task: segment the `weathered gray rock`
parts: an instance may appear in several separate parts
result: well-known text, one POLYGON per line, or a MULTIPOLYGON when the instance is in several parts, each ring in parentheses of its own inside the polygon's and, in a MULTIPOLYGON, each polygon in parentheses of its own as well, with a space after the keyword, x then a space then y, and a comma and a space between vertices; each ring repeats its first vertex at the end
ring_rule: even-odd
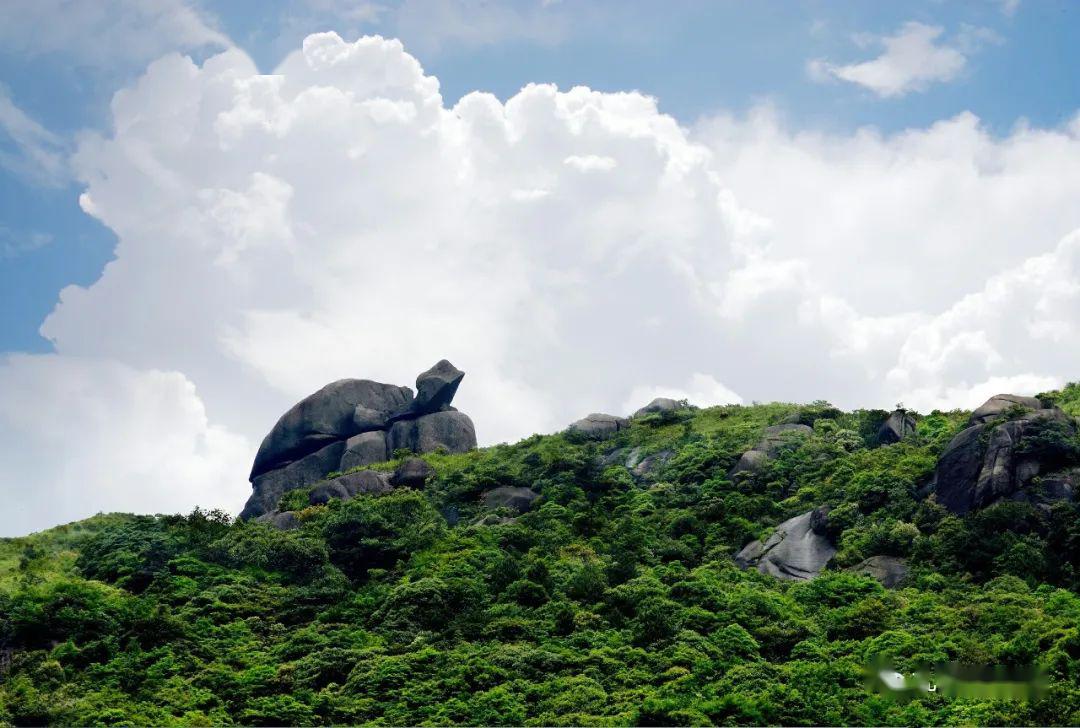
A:
POLYGON ((309 503, 312 505, 320 505, 325 504, 332 500, 348 500, 350 495, 343 485, 333 480, 319 484, 309 492, 309 503))
POLYGON ((353 418, 358 404, 369 409, 387 412, 400 411, 414 399, 410 388, 374 382, 369 380, 344 379, 329 384, 299 402, 281 417, 264 439, 255 458, 250 479, 304 457, 325 447, 330 442, 344 440, 358 432, 353 418))
POLYGON ((600 413, 592 413, 570 425, 569 430, 594 440, 602 440, 614 436, 619 431, 629 426, 629 422, 626 418, 600 413))
POLYGON ((764 431, 762 439, 754 448, 763 451, 773 458, 783 447, 796 441, 800 438, 812 435, 813 431, 812 427, 802 424, 780 424, 768 427, 764 431))
POLYGON ((252 494, 240 515, 242 519, 253 518, 276 509, 278 501, 284 493, 294 489, 307 487, 324 479, 327 474, 338 469, 346 442, 338 441, 283 467, 262 474, 254 478, 252 494))
POLYGON ((730 478, 741 472, 758 473, 763 469, 770 459, 767 453, 760 450, 752 449, 743 453, 728 474, 730 478))
POLYGON ((667 450, 663 450, 644 457, 631 467, 631 472, 635 477, 647 480, 653 478, 660 470, 674 455, 673 451, 667 450))
POLYGON ((874 578, 887 588, 894 588, 902 584, 907 577, 908 569, 906 560, 898 557, 883 555, 876 555, 868 558, 847 570, 849 571, 874 578))
POLYGON ((837 549, 828 538, 816 532, 812 526, 814 515, 812 510, 786 521, 778 526, 772 536, 763 543, 756 541, 746 545, 735 557, 735 562, 742 568, 756 567, 760 572, 784 580, 808 580, 817 575, 835 555, 837 549))
POLYGON ((904 410, 894 410, 879 429, 877 435, 877 442, 882 445, 887 445, 899 442, 915 432, 916 426, 916 421, 913 415, 904 410))
POLYGON ((658 397, 636 411, 632 417, 638 417, 647 414, 675 411, 683 407, 678 401, 670 398, 658 397))
POLYGON ((1006 394, 999 394, 993 396, 973 412, 970 418, 970 424, 981 424, 1005 415, 1007 411, 1016 408, 1021 408, 1032 411, 1044 409, 1042 402, 1034 397, 1006 394))
POLYGON ((425 415, 416 419, 395 421, 387 436, 388 448, 390 452, 405 448, 417 453, 433 452, 441 448, 451 453, 463 453, 476 448, 477 444, 475 428, 470 418, 464 413, 452 410, 448 410, 425 415))
POLYGON ((384 462, 388 459, 385 433, 381 431, 372 431, 355 435, 347 440, 338 470, 344 472, 354 468, 384 462))
POLYGON ((541 496, 530 488, 510 486, 501 486, 483 494, 482 499, 485 507, 492 509, 503 507, 521 513, 527 512, 541 496))
POLYGON ((391 492, 394 488, 390 481, 392 474, 382 471, 363 470, 339 476, 331 481, 341 486, 350 498, 359 495, 380 495, 391 492))
POLYGON ((431 368, 417 377, 416 381, 417 395, 410 405, 410 411, 417 415, 437 412, 449 406, 464 376, 464 372, 456 368, 446 359, 440 361, 431 368))
POLYGON ((393 486, 398 487, 423 488, 427 478, 434 474, 434 469, 423 460, 419 458, 406 458, 398 467, 390 478, 390 482, 393 486))
POLYGON ((793 444, 801 438, 811 435, 814 431, 811 427, 802 424, 786 423, 768 427, 764 430, 761 440, 751 449, 743 453, 737 462, 729 471, 728 476, 732 477, 741 472, 756 473, 761 471, 770 460, 775 458, 785 446, 793 444))
MULTIPOLYGON (((1017 494, 1027 490, 1037 476, 1051 473, 1063 464, 1047 459, 1047 455, 1031 445, 1037 444, 1039 434, 1057 430, 1066 437, 1076 437, 1077 423, 1058 408, 1032 409, 1011 420, 995 424, 998 414, 979 416, 984 422, 967 427, 952 439, 940 457, 935 471, 934 490, 938 501, 953 513, 963 514, 975 509, 983 508, 1003 499, 1018 499, 1017 494)), ((989 412, 1005 412, 1009 407, 999 406, 1002 401, 1017 405, 1012 399, 1006 400, 999 395, 979 409, 989 412)))
POLYGON ((264 514, 255 519, 258 522, 264 523, 273 527, 279 530, 292 530, 300 526, 300 522, 294 511, 286 511, 284 512, 272 512, 264 514))
POLYGON ((386 430, 389 426, 391 413, 384 411, 370 408, 364 405, 358 405, 354 408, 353 415, 353 425, 356 432, 360 433, 377 430, 386 430))

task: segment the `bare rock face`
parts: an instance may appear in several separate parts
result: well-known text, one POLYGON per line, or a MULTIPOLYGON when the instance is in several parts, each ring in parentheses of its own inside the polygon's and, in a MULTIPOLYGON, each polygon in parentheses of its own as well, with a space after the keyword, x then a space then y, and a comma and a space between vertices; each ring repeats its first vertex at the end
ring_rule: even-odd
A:
MULTIPOLYGON (((256 457, 250 476, 253 492, 240 516, 246 519, 273 512, 284 492, 320 483, 330 472, 351 470, 385 461, 391 457, 394 450, 404 448, 416 453, 431 452, 441 448, 456 453, 473 449, 477 444, 474 425, 468 416, 453 409, 450 404, 465 374, 445 359, 417 378, 417 396, 407 387, 358 379, 346 379, 331 383, 299 402, 281 417, 264 439, 256 457)), ((319 485, 312 497, 320 502, 353 494, 341 483, 319 485)))
POLYGON ((465 373, 455 367, 445 359, 440 361, 429 370, 419 375, 416 380, 417 394, 411 405, 412 411, 418 414, 427 414, 437 412, 449 406, 463 378, 465 373))
POLYGON ((973 413, 970 426, 955 436, 940 457, 935 471, 934 488, 938 502, 957 515, 985 507, 1004 499, 1021 500, 1051 500, 1056 496, 1073 498, 1070 476, 1063 472, 1078 464, 1080 449, 1077 438, 1078 430, 1076 421, 1057 408, 1045 407, 1037 399, 998 394, 973 413), (1044 479, 1050 488, 1037 488, 1044 479), (1006 415, 1014 418, 1001 422, 1006 415))
POLYGON ((657 397, 646 405, 634 412, 633 417, 638 417, 647 414, 669 412, 678 410, 683 406, 675 399, 661 397, 657 397))
POLYGON ((420 458, 407 458, 396 469, 390 479, 391 486, 399 487, 422 488, 427 480, 434 472, 433 468, 420 458))
POLYGON ((766 428, 760 441, 751 449, 743 453, 738 461, 729 472, 729 478, 741 472, 757 473, 762 470, 767 462, 775 458, 786 445, 794 444, 798 439, 809 436, 813 433, 813 429, 807 425, 790 423, 785 423, 772 426, 766 428))
POLYGON ((466 452, 476 447, 476 437, 474 425, 466 414, 456 411, 440 411, 413 419, 396 421, 388 433, 387 444, 389 452, 401 449, 408 449, 417 453, 432 452, 443 449, 451 453, 466 452))
POLYGON ((608 439, 629 426, 629 422, 626 418, 600 413, 592 413, 570 425, 569 431, 577 433, 589 439, 598 440, 608 439))
POLYGON ((279 499, 287 491, 310 486, 324 479, 327 473, 338 469, 345 446, 344 442, 338 440, 321 449, 283 467, 263 473, 252 480, 253 492, 240 515, 242 519, 252 518, 275 510, 279 499))
POLYGON ((744 547, 733 559, 742 568, 756 567, 761 573, 768 574, 782 580, 809 580, 818 574, 836 554, 836 548, 828 537, 818 532, 824 530, 822 513, 815 516, 815 511, 809 511, 781 523, 766 542, 754 541, 744 547))
POLYGON ((874 578, 887 588, 895 588, 903 583, 907 579, 908 569, 906 560, 898 557, 883 555, 876 555, 868 558, 847 570, 849 571, 874 578))
POLYGON ((275 512, 265 514, 255 519, 256 522, 264 523, 273 527, 279 530, 292 530, 300 527, 300 522, 295 513, 291 511, 275 512))
POLYGON ((412 389, 365 380, 345 379, 331 383, 299 402, 281 417, 264 439, 255 458, 250 478, 254 478, 270 470, 279 468, 337 441, 344 440, 359 432, 353 422, 354 413, 358 405, 376 411, 389 412, 400 410, 413 400, 412 389))
POLYGON ((1023 410, 1036 411, 1044 409, 1043 403, 1035 397, 1007 394, 999 394, 992 397, 973 412, 970 418, 970 424, 983 424, 989 421, 1005 415, 1008 411, 1023 410))
POLYGON ((915 432, 916 426, 916 421, 914 417, 904 410, 894 410, 879 429, 877 435, 878 444, 885 445, 893 444, 901 441, 915 432))
POLYGON ((379 431, 363 432, 350 438, 346 442, 346 446, 338 469, 343 472, 364 466, 387 461, 388 457, 386 438, 385 433, 379 431))
POLYGON ((537 500, 542 496, 528 487, 501 486, 483 494, 482 499, 485 507, 493 509, 503 507, 521 513, 529 511, 537 500))

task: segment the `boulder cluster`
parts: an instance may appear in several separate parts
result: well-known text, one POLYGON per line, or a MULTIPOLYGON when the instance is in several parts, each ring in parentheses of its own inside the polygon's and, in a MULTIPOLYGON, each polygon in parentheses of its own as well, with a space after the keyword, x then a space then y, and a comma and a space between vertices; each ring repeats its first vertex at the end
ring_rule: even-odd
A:
MULTIPOLYGON (((1060 409, 1033 397, 1003 394, 992 397, 972 413, 966 427, 952 439, 940 456, 931 485, 937 501, 958 516, 1005 500, 1026 501, 1044 509, 1056 500, 1073 500, 1080 485, 1080 454, 1075 450, 1080 424, 1060 409)), ((836 548, 828 526, 828 506, 822 506, 782 522, 767 540, 750 542, 733 558, 738 565, 788 580, 807 580, 819 573, 835 555, 836 548)), ((811 428, 801 424, 785 423, 766 428, 760 441, 741 456, 728 475, 758 473, 788 445, 812 433, 811 428)), ((891 588, 899 585, 908 577, 905 559, 877 554, 848 570, 870 576, 891 588)), ((887 446, 901 441, 916 432, 915 416, 900 408, 888 416, 877 432, 877 444, 887 446)))
POLYGON ((1036 398, 1004 394, 994 396, 972 413, 967 428, 955 436, 942 453, 935 471, 934 484, 937 501, 954 513, 959 514, 986 507, 1001 500, 1021 500, 1045 506, 1052 501, 1073 498, 1080 481, 1080 472, 1070 467, 1069 453, 1061 448, 1077 436, 1077 422, 1063 411, 1036 398))
POLYGON ((253 490, 240 518, 287 518, 275 510, 283 493, 322 482, 330 472, 342 472, 347 474, 321 484, 310 493, 313 503, 365 493, 381 493, 402 485, 422 485, 426 475, 418 472, 428 467, 422 460, 407 461, 393 475, 375 471, 348 472, 367 465, 384 462, 394 457, 395 452, 404 449, 418 454, 443 449, 454 454, 476 448, 475 428, 470 418, 450 405, 465 373, 444 359, 416 378, 416 394, 408 387, 357 379, 343 379, 327 385, 286 411, 264 439, 257 454, 249 477, 253 490))

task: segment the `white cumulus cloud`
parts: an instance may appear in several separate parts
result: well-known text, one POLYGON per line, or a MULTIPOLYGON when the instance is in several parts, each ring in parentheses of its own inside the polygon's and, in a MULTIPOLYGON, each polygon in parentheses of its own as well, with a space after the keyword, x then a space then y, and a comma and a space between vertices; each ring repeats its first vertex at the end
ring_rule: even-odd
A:
POLYGON ((93 285, 67 287, 41 329, 57 349, 55 355, 10 357, 0 364, 4 466, 0 487, 21 499, 19 515, 0 516, 0 532, 23 532, 102 509, 183 510, 197 504, 242 506, 248 463, 261 436, 290 404, 337 377, 363 377, 404 384, 443 356, 468 372, 455 403, 474 418, 483 444, 554 430, 591 411, 626 414, 658 395, 685 397, 701 405, 724 401, 829 399, 842 406, 951 406, 996 387, 1042 388, 1069 378, 1079 313, 1074 289, 1080 184, 1080 121, 1052 130, 1019 126, 1006 137, 992 136, 970 113, 891 136, 867 129, 842 137, 789 129, 768 109, 682 128, 647 96, 532 84, 505 101, 476 92, 447 107, 433 78, 394 40, 315 34, 269 75, 234 48, 198 64, 178 54, 163 57, 113 99, 111 130, 83 138, 70 165, 85 188, 79 203, 118 236, 115 257, 93 285))
POLYGON ((952 81, 965 69, 968 55, 982 42, 999 40, 986 29, 965 28, 958 38, 949 43, 942 42, 943 27, 909 21, 901 26, 895 34, 888 36, 862 36, 858 38, 861 45, 879 45, 884 49, 880 55, 870 60, 848 64, 837 64, 821 59, 814 59, 808 63, 807 70, 813 80, 822 81, 837 79, 860 85, 885 98, 902 96, 912 92, 925 90, 930 84, 952 81))

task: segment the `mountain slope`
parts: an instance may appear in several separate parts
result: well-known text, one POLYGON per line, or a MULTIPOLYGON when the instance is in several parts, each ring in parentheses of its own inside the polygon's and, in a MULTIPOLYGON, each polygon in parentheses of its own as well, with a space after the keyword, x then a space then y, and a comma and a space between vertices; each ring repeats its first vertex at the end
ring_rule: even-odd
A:
MULTIPOLYGON (((308 490, 286 492, 279 507, 297 512, 300 528, 284 531, 199 510, 187 517, 103 516, 61 532, 0 542, 0 648, 10 651, 11 665, 0 679, 0 720, 12 723, 267 724, 387 723, 392 724, 1080 724, 1080 523, 1076 503, 1001 502, 959 517, 934 502, 930 485, 939 456, 968 422, 968 412, 936 412, 917 419, 914 432, 894 444, 878 444, 885 411, 840 412, 821 401, 805 407, 777 404, 663 412, 636 417, 611 439, 595 442, 570 431, 458 455, 425 454, 435 473, 422 488, 308 506, 308 490), (952 699, 936 693, 902 704, 865 691, 862 666, 874 655, 891 655, 900 668, 944 660, 984 664, 1041 664, 1051 679, 1047 697, 1030 703, 952 699), (780 522, 825 504, 836 553, 826 570, 808 582, 786 582, 735 564, 732 556, 753 539, 766 540, 780 522), (809 435, 780 443, 754 472, 731 472, 768 427, 784 421, 808 425, 809 435), (880 554, 906 560, 908 578, 895 590, 846 569, 880 554), (530 505, 489 494, 531 490, 542 496, 530 505)), ((1073 416, 1080 414, 1080 386, 1048 395, 1073 416)))

